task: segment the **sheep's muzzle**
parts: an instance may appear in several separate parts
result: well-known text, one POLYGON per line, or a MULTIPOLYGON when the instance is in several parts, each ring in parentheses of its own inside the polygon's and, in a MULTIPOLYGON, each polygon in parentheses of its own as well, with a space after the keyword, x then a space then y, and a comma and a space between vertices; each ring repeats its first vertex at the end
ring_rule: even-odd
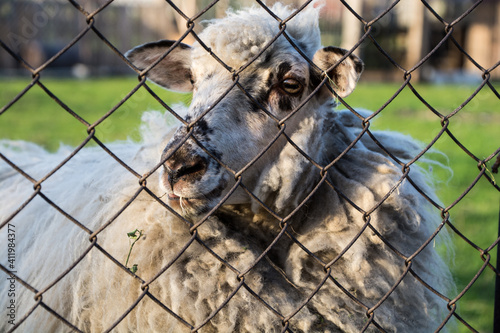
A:
POLYGON ((204 158, 197 156, 195 158, 188 161, 185 161, 180 163, 174 159, 170 159, 165 162, 165 167, 167 174, 167 180, 171 190, 174 191, 175 184, 181 181, 187 182, 191 182, 204 175, 207 169, 207 164, 204 158))

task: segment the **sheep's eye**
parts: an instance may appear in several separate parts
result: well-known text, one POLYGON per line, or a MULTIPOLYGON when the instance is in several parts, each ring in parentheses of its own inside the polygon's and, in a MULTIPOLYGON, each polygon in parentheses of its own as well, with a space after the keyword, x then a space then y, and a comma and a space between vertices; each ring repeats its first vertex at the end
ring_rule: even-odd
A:
POLYGON ((281 84, 281 88, 287 93, 291 95, 297 94, 301 92, 303 88, 301 83, 298 81, 294 79, 285 79, 281 84))

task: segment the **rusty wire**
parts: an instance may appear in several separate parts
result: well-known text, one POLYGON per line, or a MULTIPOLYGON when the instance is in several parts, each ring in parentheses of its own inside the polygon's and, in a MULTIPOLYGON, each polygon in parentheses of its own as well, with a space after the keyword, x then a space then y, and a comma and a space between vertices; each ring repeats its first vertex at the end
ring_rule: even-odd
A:
MULTIPOLYGON (((307 1, 288 18, 277 17, 262 1, 255 1, 275 18, 280 31, 259 53, 239 68, 232 68, 226 64, 204 44, 194 29, 202 17, 208 10, 217 5, 218 0, 212 2, 190 18, 170 0, 165 2, 186 20, 186 30, 168 52, 154 64, 142 71, 136 70, 140 81, 127 95, 97 121, 89 123, 68 106, 42 83, 43 71, 51 64, 85 36, 93 33, 121 60, 130 65, 125 57, 95 25, 100 15, 114 0, 109 0, 93 11, 86 10, 84 4, 74 0, 67 0, 85 18, 86 26, 54 56, 35 69, 0 39, 0 46, 21 66, 31 73, 33 79, 21 92, 0 109, 0 115, 4 114, 33 87, 37 85, 64 110, 86 127, 88 135, 68 157, 42 178, 34 179, 0 152, 0 158, 34 185, 32 195, 0 225, 1 230, 32 200, 38 196, 44 200, 70 221, 88 234, 89 245, 79 258, 54 280, 49 282, 42 290, 37 290, 20 276, 14 275, 17 281, 32 293, 37 302, 27 313, 23 314, 11 331, 15 331, 37 308, 43 308, 71 330, 81 332, 81 330, 44 302, 43 297, 46 292, 72 271, 91 249, 97 249, 128 274, 141 283, 142 292, 135 301, 105 332, 111 331, 146 297, 153 301, 184 326, 194 332, 206 325, 242 289, 246 290, 283 323, 283 332, 291 332, 289 321, 313 298, 328 280, 366 311, 367 321, 363 331, 372 325, 384 332, 374 316, 376 309, 389 297, 406 275, 411 274, 430 290, 448 303, 449 314, 438 329, 443 328, 452 316, 472 331, 476 330, 456 313, 458 303, 486 268, 499 275, 497 268, 491 262, 491 253, 498 244, 499 239, 486 248, 481 248, 456 228, 450 220, 450 210, 460 202, 481 179, 486 179, 496 190, 500 189, 488 172, 486 164, 494 160, 500 152, 500 148, 487 157, 482 159, 474 155, 450 132, 449 125, 455 115, 486 86, 500 99, 500 95, 491 82, 489 74, 499 66, 500 61, 489 68, 484 68, 473 59, 453 36, 454 27, 481 5, 481 0, 476 2, 454 21, 448 22, 438 15, 427 1, 421 1, 426 8, 442 25, 445 36, 427 55, 411 68, 407 68, 395 61, 379 43, 372 33, 373 26, 393 9, 399 1, 395 1, 370 21, 354 11, 345 1, 341 0, 346 9, 355 16, 364 27, 364 34, 337 64, 354 52, 364 41, 370 41, 393 66, 400 71, 403 82, 399 89, 373 114, 365 118, 339 97, 340 102, 360 118, 363 128, 357 138, 334 160, 326 166, 320 165, 299 148, 285 133, 286 120, 298 112, 302 106, 312 98, 317 89, 285 119, 278 120, 263 105, 258 106, 275 122, 278 131, 274 139, 251 161, 240 170, 234 170, 224 164, 197 140, 192 128, 213 108, 209 108, 190 124, 177 114, 150 89, 146 82, 146 73, 189 35, 195 38, 206 51, 232 75, 233 84, 214 104, 219 103, 234 86, 243 91, 248 98, 258 104, 252 95, 239 82, 239 75, 279 37, 284 36, 292 45, 311 65, 315 66, 291 40, 286 31, 286 23, 312 1, 307 1), (43 194, 43 182, 70 161, 91 139, 139 181, 140 187, 120 209, 97 230, 90 230, 43 194), (147 281, 133 273, 99 244, 99 236, 143 191, 170 213, 183 220, 189 228, 191 237, 167 265, 158 268, 158 273, 147 281), (121 160, 96 137, 95 128, 110 116, 138 90, 145 88, 163 107, 187 127, 184 139, 169 155, 163 156, 160 162, 145 175, 141 175, 121 160), (236 183, 224 198, 209 212, 194 224, 186 220, 166 204, 147 187, 147 179, 189 138, 197 142, 204 151, 235 177, 236 183), (234 273, 239 282, 215 311, 197 326, 184 319, 182 313, 176 313, 150 292, 149 285, 172 266, 194 241, 198 243, 224 266, 234 273), (198 230, 225 201, 237 187, 241 187, 272 216, 278 221, 281 230, 265 250, 244 271, 240 271, 214 252, 208 244, 198 235, 198 230), (265 205, 241 180, 241 174, 258 160, 280 136, 285 137, 303 156, 317 168, 322 177, 312 190, 288 216, 281 216, 265 205), (288 314, 282 314, 252 290, 246 282, 246 276, 269 252, 282 237, 288 237, 321 266, 324 271, 323 277, 316 287, 298 307, 288 314), (364 225, 344 249, 331 261, 325 262, 300 243, 291 232, 291 218, 323 184, 329 186, 364 216, 364 225), (358 206, 340 190, 326 179, 327 171, 352 148, 366 134, 402 168, 401 178, 377 205, 366 210, 358 206), (336 280, 331 273, 331 268, 367 229, 376 234, 406 265, 398 279, 377 304, 365 304, 336 280), (405 180, 409 181, 429 202, 441 212, 442 222, 427 241, 416 252, 409 254, 399 253, 370 223, 372 214, 405 180), (394 156, 380 143, 370 129, 370 121, 385 109, 406 86, 440 120, 442 129, 424 149, 409 162, 403 163, 394 156), (452 42, 482 73, 483 82, 460 106, 447 115, 443 115, 432 107, 419 93, 412 83, 412 73, 418 70, 445 42, 452 42), (450 228, 479 254, 484 264, 464 289, 451 299, 437 291, 420 278, 412 268, 412 261, 436 236, 445 225, 450 228), (409 176, 411 166, 444 135, 448 136, 468 155, 477 162, 479 172, 468 188, 447 207, 442 207, 426 194, 409 176)), ((13 274, 1 264, 0 269, 7 275, 13 274)), ((321 85, 327 84, 327 77, 322 77, 321 85)))

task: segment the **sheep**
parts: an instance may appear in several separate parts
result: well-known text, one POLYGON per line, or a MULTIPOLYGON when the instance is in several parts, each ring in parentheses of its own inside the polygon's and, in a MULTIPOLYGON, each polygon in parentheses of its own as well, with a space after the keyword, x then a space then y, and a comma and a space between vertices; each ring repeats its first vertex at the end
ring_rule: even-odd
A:
MULTIPOLYGON (((318 23, 319 5, 314 2, 286 23, 286 36, 281 35, 271 44, 281 25, 260 6, 227 13, 226 18, 210 20, 193 47, 169 40, 140 45, 125 54, 134 68, 165 89, 194 93, 182 125, 174 129, 167 112, 144 112, 141 142, 114 142, 106 146, 132 169, 122 167, 100 147, 84 147, 54 174, 50 171, 72 152, 67 146, 52 154, 34 144, 2 140, 0 144, 1 238, 6 239, 9 228, 15 228, 15 261, 10 269, 5 246, 1 249, 2 295, 7 295, 12 277, 18 279, 15 289, 16 321, 29 314, 26 320, 0 323, 2 332, 18 326, 21 331, 67 331, 100 332, 112 329, 118 332, 376 332, 431 332, 444 325, 451 310, 446 295, 453 292, 453 281, 448 265, 430 242, 451 246, 438 210, 427 200, 438 204, 429 172, 417 165, 402 166, 421 152, 421 146, 409 137, 393 132, 367 132, 362 120, 369 115, 363 111, 336 110, 336 96, 343 98, 352 93, 364 67, 361 59, 338 47, 321 47, 318 23), (132 237, 141 237, 132 245, 126 237, 129 232, 132 237), (10 163, 19 166, 28 176, 18 173, 10 163), (26 206, 18 212, 18 206, 27 201, 26 206)), ((270 8, 280 18, 290 17, 294 9, 277 3, 270 8)), ((1 307, 6 309, 10 300, 2 296, 1 307)))

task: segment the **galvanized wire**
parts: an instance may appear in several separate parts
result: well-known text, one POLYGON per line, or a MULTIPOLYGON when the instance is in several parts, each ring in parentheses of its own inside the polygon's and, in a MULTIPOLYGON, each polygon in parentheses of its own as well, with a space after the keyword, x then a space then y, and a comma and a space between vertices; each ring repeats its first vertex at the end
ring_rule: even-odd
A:
MULTIPOLYGON (((458 204, 482 178, 487 181, 499 192, 500 188, 488 171, 487 164, 499 158, 500 148, 483 158, 474 155, 451 131, 449 127, 451 121, 483 88, 488 87, 494 95, 500 99, 500 95, 491 82, 491 72, 499 66, 500 61, 489 68, 484 68, 473 59, 454 37, 453 33, 456 25, 470 15, 483 1, 476 2, 452 22, 448 22, 439 15, 426 0, 421 1, 428 12, 441 23, 445 35, 433 49, 411 68, 406 68, 395 60, 379 43, 373 33, 373 26, 391 11, 400 1, 395 1, 370 21, 355 11, 345 1, 341 0, 344 7, 357 18, 364 28, 364 33, 359 40, 332 68, 353 53, 363 42, 370 41, 391 64, 401 72, 402 84, 384 104, 370 116, 364 117, 339 97, 339 101, 359 118, 364 126, 356 139, 338 156, 326 166, 320 165, 297 146, 285 133, 286 121, 300 110, 329 79, 323 77, 319 87, 299 106, 284 119, 278 120, 264 106, 258 105, 276 124, 278 132, 268 145, 247 164, 239 170, 233 170, 217 158, 197 140, 193 128, 213 107, 208 109, 193 121, 187 122, 147 86, 146 77, 149 70, 166 56, 188 36, 192 37, 233 77, 233 84, 214 103, 214 107, 236 86, 252 101, 259 104, 252 95, 239 81, 240 74, 269 48, 278 37, 284 36, 290 43, 312 66, 316 66, 294 43, 287 33, 286 24, 301 10, 310 5, 311 1, 307 1, 288 18, 279 18, 262 1, 255 1, 275 18, 280 30, 273 39, 245 64, 238 68, 232 68, 208 47, 204 43, 194 29, 207 11, 218 4, 215 0, 190 17, 171 1, 165 2, 186 21, 186 30, 173 46, 154 64, 143 70, 136 70, 140 81, 127 95, 97 121, 90 123, 67 105, 41 82, 45 69, 87 35, 94 34, 124 63, 131 65, 118 48, 97 28, 95 23, 114 0, 109 0, 93 11, 85 10, 86 5, 75 0, 67 0, 85 18, 86 26, 56 54, 38 67, 33 67, 0 39, 0 46, 21 66, 31 73, 32 81, 0 110, 1 117, 33 87, 37 85, 64 110, 87 128, 87 136, 70 155, 43 177, 35 179, 0 152, 0 158, 33 184, 33 194, 0 225, 1 230, 36 197, 42 198, 68 220, 88 234, 89 244, 85 251, 53 281, 47 281, 47 285, 41 290, 37 290, 20 276, 14 275, 17 281, 30 291, 37 302, 9 331, 15 331, 38 307, 48 312, 71 330, 82 331, 43 301, 44 294, 74 269, 83 258, 93 249, 101 252, 119 268, 140 282, 142 291, 133 304, 110 326, 105 331, 111 331, 145 298, 149 298, 184 326, 194 332, 204 327, 242 290, 246 290, 263 306, 270 310, 283 324, 283 331, 291 331, 290 321, 319 291, 325 283, 332 283, 347 296, 366 311, 367 321, 363 331, 373 326, 384 332, 373 314, 394 291, 407 275, 412 275, 423 285, 448 303, 449 315, 437 330, 443 328, 452 316, 472 331, 476 330, 456 312, 457 304, 486 269, 492 270, 498 277, 500 273, 491 261, 491 253, 498 244, 499 238, 485 249, 477 245, 450 221, 450 210, 458 204), (43 192, 44 182, 75 156, 90 140, 94 141, 98 146, 138 180, 140 186, 125 204, 111 217, 96 230, 91 230, 52 201, 43 192), (146 281, 132 272, 102 247, 99 242, 100 233, 115 222, 118 217, 143 191, 168 212, 183 220, 189 228, 190 238, 164 267, 158 267, 158 273, 146 281), (186 126, 185 136, 176 147, 145 175, 141 175, 123 161, 96 136, 96 128, 140 89, 146 89, 165 109, 186 126), (224 198, 209 212, 194 224, 181 216, 158 197, 148 188, 147 180, 187 139, 192 139, 212 158, 235 177, 236 182, 224 198), (216 310, 197 326, 183 318, 183 313, 176 313, 150 292, 150 285, 176 262, 195 241, 200 245, 226 268, 235 274, 238 283, 216 310), (279 222, 280 231, 269 245, 245 270, 241 271, 215 253, 205 240, 199 236, 198 230, 239 186, 243 189, 266 211, 279 222), (287 216, 282 216, 272 210, 247 188, 241 178, 242 173, 254 164, 281 136, 293 146, 316 168, 321 178, 308 195, 287 216), (287 315, 281 313, 270 305, 247 284, 246 277, 269 253, 275 244, 286 236, 319 264, 323 270, 321 280, 299 306, 287 315), (325 183, 363 216, 364 224, 357 234, 333 260, 325 262, 297 240, 291 231, 291 218, 325 183), (401 178, 375 206, 366 210, 358 206, 327 179, 328 171, 365 135, 370 136, 375 143, 402 168, 401 178), (405 267, 398 279, 376 304, 365 304, 332 276, 331 268, 368 229, 404 261, 405 267), (402 254, 371 225, 371 216, 404 181, 410 182, 422 196, 441 212, 442 222, 427 240, 418 250, 410 254, 402 254), (401 162, 377 140, 377 135, 370 130, 371 120, 382 112, 407 87, 439 120, 442 128, 422 151, 409 162, 401 162), (443 44, 452 42, 459 50, 482 74, 483 81, 478 87, 462 104, 447 115, 442 114, 423 98, 413 83, 412 74, 428 61, 443 44), (412 268, 412 261, 438 234, 443 227, 448 227, 475 250, 484 263, 467 285, 456 295, 442 295, 418 276, 412 268), (477 162, 478 172, 471 184, 448 207, 443 207, 427 195, 409 176, 411 167, 445 135, 452 139, 460 149, 477 162)), ((7 275, 13 274, 1 264, 0 269, 7 275)), ((492 169, 498 168, 498 161, 492 169)))

